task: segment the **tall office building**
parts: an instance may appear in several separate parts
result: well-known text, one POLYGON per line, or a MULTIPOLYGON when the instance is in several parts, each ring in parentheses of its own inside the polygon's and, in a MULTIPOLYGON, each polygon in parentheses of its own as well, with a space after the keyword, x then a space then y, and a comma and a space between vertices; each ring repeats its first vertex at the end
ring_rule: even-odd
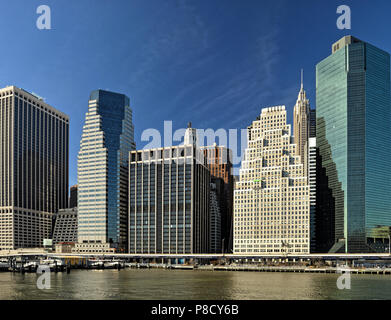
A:
POLYGON ((221 251, 221 246, 224 246, 224 252, 232 252, 233 234, 233 187, 234 183, 233 178, 232 151, 224 146, 218 146, 215 144, 211 146, 200 147, 204 152, 204 154, 208 168, 212 177, 223 180, 223 185, 219 186, 217 181, 217 188, 213 189, 218 193, 217 196, 220 204, 221 226, 221 244, 215 246, 221 251))
POLYGON ((13 249, 27 247, 43 247, 43 240, 51 236, 53 214, 60 208, 66 208, 68 201, 68 160, 69 138, 69 120, 68 116, 45 103, 42 98, 13 86, 0 89, 0 249, 13 249))
POLYGON ((297 147, 296 150, 296 154, 299 155, 303 164, 307 163, 307 153, 308 147, 307 145, 309 137, 310 123, 310 106, 309 101, 306 96, 303 83, 303 72, 302 70, 301 79, 301 86, 296 103, 294 107, 293 121, 294 131, 294 140, 297 147))
POLYGON ((132 111, 129 105, 129 98, 122 94, 100 90, 96 90, 91 93, 80 145, 80 151, 78 157, 78 243, 73 251, 80 252, 103 252, 116 250, 120 252, 126 252, 128 244, 128 215, 127 210, 128 167, 129 151, 135 150, 134 135, 134 127, 132 121, 132 111))
POLYGON ((332 230, 323 230, 324 237, 321 241, 327 245, 322 248, 334 252, 345 252, 349 253, 374 251, 383 251, 387 245, 388 229, 391 224, 391 173, 389 166, 391 155, 390 54, 352 36, 346 36, 332 45, 332 54, 316 65, 316 90, 317 118, 316 129, 321 165, 322 188, 319 187, 317 201, 322 211, 319 215, 327 218, 324 228, 328 228, 333 223, 332 230))
POLYGON ((305 174, 304 166, 297 152, 291 132, 291 128, 286 121, 286 111, 284 105, 263 109, 260 116, 248 129, 248 143, 240 171, 240 181, 236 183, 234 194, 234 254, 249 254, 253 253, 268 254, 295 253, 309 253, 310 249, 310 213, 309 188, 305 174))
POLYGON ((69 207, 70 208, 72 208, 77 207, 78 191, 78 186, 76 185, 74 185, 70 187, 69 207))
MULTIPOLYGON (((209 253, 210 226, 209 207, 210 175, 202 151, 196 147, 196 139, 184 140, 191 143, 185 145, 137 151, 130 152, 129 180, 129 253, 157 253, 178 254, 209 253)), ((192 129, 189 128, 187 134, 188 137, 192 129)))

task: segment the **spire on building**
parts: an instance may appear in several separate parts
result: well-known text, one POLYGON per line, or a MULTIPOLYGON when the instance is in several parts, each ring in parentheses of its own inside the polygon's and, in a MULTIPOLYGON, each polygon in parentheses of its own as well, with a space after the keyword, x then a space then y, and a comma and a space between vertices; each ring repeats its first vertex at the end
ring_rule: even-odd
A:
POLYGON ((197 132, 195 128, 192 128, 192 124, 190 121, 188 124, 188 127, 185 132, 184 141, 184 145, 197 145, 197 132))
POLYGON ((298 97, 298 101, 303 101, 307 100, 306 97, 306 93, 304 89, 304 72, 302 68, 301 71, 301 85, 298 97))
POLYGON ((305 148, 308 141, 309 135, 309 128, 310 106, 309 101, 306 96, 306 93, 304 89, 304 72, 301 68, 301 86, 296 103, 294 107, 294 113, 293 124, 294 136, 295 144, 297 145, 296 154, 301 156, 302 163, 306 163, 306 157, 307 153, 305 148))

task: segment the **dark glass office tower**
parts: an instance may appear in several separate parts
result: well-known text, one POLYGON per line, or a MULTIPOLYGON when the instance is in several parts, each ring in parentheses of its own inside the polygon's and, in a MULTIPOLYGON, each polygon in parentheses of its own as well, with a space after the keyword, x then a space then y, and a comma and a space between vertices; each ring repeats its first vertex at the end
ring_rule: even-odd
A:
POLYGON ((106 252, 115 249, 119 252, 127 251, 128 219, 127 207, 128 165, 129 151, 135 150, 134 135, 134 129, 132 121, 132 111, 129 105, 129 98, 122 94, 101 90, 97 90, 90 93, 89 106, 83 130, 78 161, 78 243, 75 248, 77 252, 106 252))
POLYGON ((0 90, 0 249, 13 249, 31 247, 43 247, 43 239, 48 239, 51 235, 53 214, 61 208, 66 208, 68 201, 68 160, 69 138, 69 120, 68 116, 45 103, 42 98, 14 86, 10 86, 0 90))
POLYGON ((328 219, 319 219, 318 228, 328 228, 332 225, 333 230, 321 230, 324 237, 318 239, 320 248, 325 243, 331 244, 322 247, 324 251, 328 249, 332 252, 355 252, 384 251, 388 241, 388 228, 391 224, 391 173, 389 166, 391 157, 390 88, 390 55, 386 52, 351 36, 346 36, 332 46, 332 54, 316 66, 316 130, 321 166, 320 171, 323 175, 318 188, 319 198, 318 205, 323 207, 322 217, 328 219))

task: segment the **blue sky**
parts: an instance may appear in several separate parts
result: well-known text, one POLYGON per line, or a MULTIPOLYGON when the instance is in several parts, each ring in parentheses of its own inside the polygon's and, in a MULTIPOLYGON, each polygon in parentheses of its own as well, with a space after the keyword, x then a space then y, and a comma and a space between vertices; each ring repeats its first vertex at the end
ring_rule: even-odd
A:
POLYGON ((185 127, 192 120, 193 127, 219 129, 246 128, 259 114, 262 107, 286 104, 290 118, 299 88, 300 69, 304 67, 306 88, 311 104, 315 107, 315 64, 330 54, 331 44, 346 34, 351 34, 391 53, 390 21, 391 1, 276 0, 272 1, 252 0, 239 1, 219 0, 193 0, 109 0, 14 0, 2 2, 0 13, 0 86, 15 85, 44 97, 48 103, 70 116, 70 184, 77 182, 77 156, 84 117, 87 110, 89 93, 98 88, 124 93, 130 97, 134 118, 136 144, 139 149, 145 144, 140 142, 142 130, 149 128, 163 129, 163 120, 172 120, 174 129, 185 127), (338 30, 336 8, 342 4, 350 5, 352 13, 352 30, 338 30), (50 6, 52 13, 52 30, 38 30, 36 8, 42 4, 50 6))

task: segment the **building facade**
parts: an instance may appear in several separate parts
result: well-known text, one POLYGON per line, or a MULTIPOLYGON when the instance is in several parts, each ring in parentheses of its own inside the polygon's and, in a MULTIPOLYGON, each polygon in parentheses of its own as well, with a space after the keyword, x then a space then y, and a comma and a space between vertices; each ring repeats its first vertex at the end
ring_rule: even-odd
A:
POLYGON ((53 237, 52 237, 54 245, 61 243, 71 243, 75 244, 77 241, 77 229, 78 225, 77 212, 77 207, 72 208, 60 209, 55 215, 55 219, 53 233, 53 237))
POLYGON ((218 146, 215 144, 212 146, 200 147, 204 152, 204 156, 209 170, 212 177, 223 180, 223 185, 217 188, 216 191, 222 193, 217 195, 218 199, 220 199, 221 231, 220 230, 221 238, 221 243, 217 246, 220 251, 218 251, 220 254, 222 248, 226 252, 232 253, 233 237, 233 189, 234 183, 233 179, 232 150, 229 149, 223 146, 218 146), (224 248, 220 247, 224 246, 224 248))
POLYGON ((316 137, 310 137, 308 143, 308 179, 310 198, 310 252, 316 252, 316 218, 317 220, 316 213, 316 199, 317 177, 317 154, 316 137))
POLYGON ((309 128, 309 137, 312 138, 316 138, 316 109, 310 109, 310 113, 309 128))
POLYGON ((132 112, 128 97, 122 94, 101 90, 96 90, 91 93, 80 145, 80 149, 78 157, 78 243, 73 251, 80 252, 102 252, 116 250, 120 252, 126 252, 128 245, 128 201, 127 197, 128 179, 128 165, 129 151, 135 150, 134 135, 134 128, 132 120, 132 112))
POLYGON ((302 162, 304 165, 307 161, 307 155, 308 147, 307 145, 309 137, 310 123, 310 105, 309 101, 306 96, 303 83, 303 71, 302 76, 301 86, 296 103, 294 107, 293 121, 294 137, 294 141, 297 147, 296 150, 296 154, 299 155, 302 162))
POLYGON ((222 212, 224 197, 224 181, 220 178, 218 178, 211 176, 210 191, 209 216, 210 214, 210 240, 209 238, 210 246, 209 253, 221 253, 223 244, 222 231, 222 212))
POLYGON ((53 214, 61 208, 66 208, 68 203, 68 175, 69 121, 68 116, 45 103, 42 98, 13 86, 0 89, 0 249, 13 249, 29 247, 43 247, 43 239, 49 239, 51 235, 53 214))
POLYGON ((78 190, 78 186, 76 185, 74 185, 70 187, 70 193, 69 202, 69 206, 67 207, 72 208, 77 207, 78 190))
POLYGON ((388 162, 391 157, 390 94, 390 54, 352 36, 346 36, 332 45, 332 54, 317 64, 316 69, 316 124, 317 142, 319 149, 323 181, 322 188, 317 188, 319 193, 317 201, 328 224, 333 223, 332 230, 321 230, 325 236, 322 242, 330 244, 322 250, 352 253, 385 250, 388 240, 388 232, 384 232, 391 224, 391 173, 388 162))
POLYGON ((284 105, 263 109, 261 114, 248 129, 248 143, 240 170, 240 181, 236 183, 234 194, 234 254, 259 254, 310 253, 310 213, 309 188, 305 174, 304 166, 297 152, 291 132, 291 128, 286 121, 286 111, 284 105))
POLYGON ((136 151, 130 152, 129 178, 129 253, 151 253, 182 254, 205 253, 209 252, 210 221, 209 210, 210 175, 204 161, 203 152, 193 144, 178 146, 136 151))

